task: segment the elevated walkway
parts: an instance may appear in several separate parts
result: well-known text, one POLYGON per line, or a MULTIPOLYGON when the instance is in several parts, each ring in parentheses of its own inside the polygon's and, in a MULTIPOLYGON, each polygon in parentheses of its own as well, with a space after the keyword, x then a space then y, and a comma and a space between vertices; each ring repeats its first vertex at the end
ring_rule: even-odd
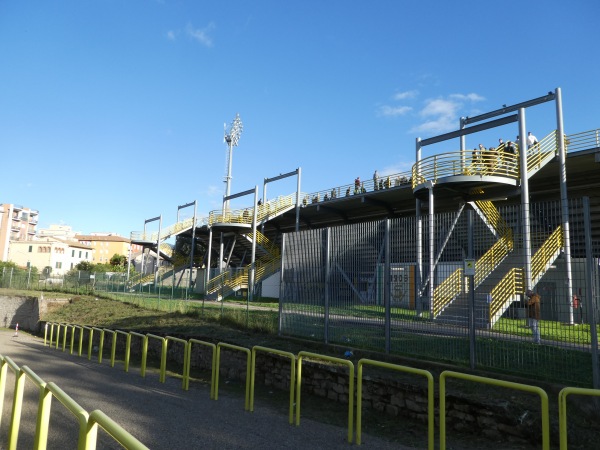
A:
MULTIPOLYGON (((520 185, 520 172, 519 147, 516 145, 516 153, 510 153, 503 143, 501 146, 483 151, 477 149, 451 152, 439 154, 424 158, 414 164, 412 171, 412 186, 415 197, 425 199, 428 195, 430 188, 434 189, 434 195, 442 194, 447 192, 454 196, 461 195, 466 199, 486 199, 500 197, 514 192, 520 185)), ((536 144, 527 149, 527 175, 529 179, 557 156, 557 134, 555 130, 536 144)))

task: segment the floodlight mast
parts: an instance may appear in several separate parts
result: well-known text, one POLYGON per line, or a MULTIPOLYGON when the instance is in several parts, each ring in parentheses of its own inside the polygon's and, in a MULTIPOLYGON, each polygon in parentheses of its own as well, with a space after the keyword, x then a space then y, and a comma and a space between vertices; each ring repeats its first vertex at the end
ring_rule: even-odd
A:
MULTIPOLYGON (((226 188, 225 197, 229 197, 230 195, 232 172, 232 163, 233 147, 238 145, 239 140, 243 130, 243 125, 238 112, 232 123, 228 134, 225 128, 224 133, 224 141, 228 146, 227 171, 225 178, 226 188)), ((225 200, 223 206, 223 212, 229 209, 229 200, 225 200)))

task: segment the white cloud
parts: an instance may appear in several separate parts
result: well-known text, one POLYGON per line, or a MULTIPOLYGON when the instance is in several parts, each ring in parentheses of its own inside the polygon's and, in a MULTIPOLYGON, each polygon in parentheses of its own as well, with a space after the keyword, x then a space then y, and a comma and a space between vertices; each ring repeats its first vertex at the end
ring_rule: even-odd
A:
POLYGON ((398 101, 401 100, 410 99, 414 98, 418 95, 418 91, 416 90, 412 90, 408 91, 401 92, 394 94, 393 99, 398 101))
POLYGON ((479 95, 474 93, 470 93, 471 94, 452 94, 448 97, 461 101, 466 101, 477 102, 485 100, 485 97, 483 97, 479 95))
POLYGON ((450 131, 459 128, 459 111, 469 105, 464 104, 479 102, 485 100, 485 98, 475 93, 467 94, 452 94, 445 98, 430 99, 426 101, 424 106, 418 114, 425 119, 425 122, 415 126, 410 130, 411 132, 430 133, 437 133, 450 131))
POLYGON ((395 107, 387 105, 383 105, 378 108, 378 116, 391 117, 401 116, 406 114, 412 110, 412 107, 404 106, 399 106, 395 107))
POLYGON ((189 37, 203 45, 207 47, 213 47, 213 41, 209 33, 217 27, 211 21, 205 28, 201 29, 200 28, 196 29, 190 23, 186 27, 186 33, 189 37))
POLYGON ((176 39, 176 32, 172 30, 169 30, 166 34, 167 39, 171 41, 175 41, 176 39))
POLYGON ((456 115, 456 111, 459 105, 458 103, 453 101, 441 99, 436 99, 432 100, 428 100, 424 108, 421 110, 420 115, 423 117, 440 116, 447 117, 456 115))

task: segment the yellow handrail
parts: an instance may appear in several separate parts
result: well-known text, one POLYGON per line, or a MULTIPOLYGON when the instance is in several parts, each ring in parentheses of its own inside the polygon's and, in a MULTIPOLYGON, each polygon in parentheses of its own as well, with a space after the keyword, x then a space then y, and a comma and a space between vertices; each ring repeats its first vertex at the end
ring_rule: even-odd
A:
POLYGON ((490 305, 489 315, 490 323, 493 323, 495 317, 512 297, 523 292, 523 268, 512 268, 494 288, 492 289, 491 294, 492 301, 490 305))
POLYGON ((463 275, 463 269, 459 268, 435 288, 433 298, 433 317, 437 316, 454 298, 462 292, 463 275))
POLYGON ((531 260, 531 272, 532 280, 536 280, 543 274, 544 270, 554 255, 555 255, 559 252, 563 245, 563 231, 562 226, 558 226, 539 249, 536 251, 531 260))

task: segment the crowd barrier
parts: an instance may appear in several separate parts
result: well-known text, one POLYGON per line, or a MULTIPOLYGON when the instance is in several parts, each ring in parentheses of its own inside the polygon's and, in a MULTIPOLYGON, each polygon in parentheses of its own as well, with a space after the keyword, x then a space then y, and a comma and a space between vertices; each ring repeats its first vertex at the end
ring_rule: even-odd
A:
POLYGON ((148 448, 130 434, 118 424, 100 410, 96 410, 88 413, 53 382, 46 383, 27 366, 19 367, 10 357, 0 355, 0 420, 3 412, 7 376, 9 367, 14 374, 15 378, 10 426, 8 434, 8 442, 5 448, 9 450, 16 450, 18 441, 21 416, 24 400, 25 381, 29 379, 39 390, 39 396, 33 449, 46 450, 50 425, 52 398, 56 399, 72 414, 79 425, 78 442, 77 446, 78 450, 93 450, 97 448, 97 439, 98 427, 102 428, 117 442, 126 449, 133 450, 142 450, 148 448))
MULTIPOLYGON (((222 349, 243 352, 246 356, 246 377, 244 410, 253 412, 257 353, 272 353, 290 359, 289 423, 294 424, 294 410, 296 427, 300 425, 301 402, 302 364, 305 359, 318 363, 319 361, 347 367, 348 381, 348 443, 352 443, 355 433, 357 446, 362 444, 362 392, 364 366, 372 366, 412 374, 425 378, 427 382, 427 433, 428 449, 435 449, 435 424, 434 379, 430 371, 363 358, 358 361, 356 393, 354 387, 354 363, 346 359, 302 351, 297 354, 256 345, 252 349, 225 343, 214 344, 196 339, 185 340, 168 336, 164 338, 156 335, 94 328, 60 323, 46 323, 44 337, 44 345, 58 349, 61 330, 63 330, 63 351, 66 351, 67 333, 71 329, 71 355, 74 351, 74 333, 79 330, 79 357, 82 353, 82 338, 85 330, 89 331, 88 357, 91 361, 93 331, 99 329, 98 362, 101 363, 104 336, 109 333, 112 337, 111 356, 111 367, 114 367, 115 360, 116 340, 118 335, 126 336, 126 343, 124 355, 124 370, 128 373, 132 335, 142 339, 140 376, 145 377, 148 348, 148 340, 152 338, 161 341, 159 381, 165 383, 166 376, 167 349, 169 342, 176 342, 184 346, 182 375, 182 390, 189 390, 192 345, 199 345, 202 350, 210 352, 211 363, 210 400, 218 400, 218 388, 222 349), (354 433, 354 414, 356 414, 356 429, 354 433), (356 412, 353 406, 356 394, 356 412), (54 328, 58 329, 54 338, 54 328)), ((550 450, 549 406, 547 393, 540 387, 451 371, 443 371, 439 378, 439 449, 446 449, 446 384, 449 377, 471 382, 497 386, 516 391, 525 391, 539 396, 541 400, 541 442, 543 450, 550 450)), ((567 450, 567 395, 572 394, 587 396, 600 396, 600 390, 568 387, 561 390, 558 397, 559 413, 560 450, 567 450)), ((111 421, 97 422, 102 426, 112 427, 111 421)), ((2 381, 6 369, 3 363, 2 381)), ((142 447, 125 447, 127 448, 146 448, 142 447)), ((3 383, 0 388, 3 394, 3 383)))

